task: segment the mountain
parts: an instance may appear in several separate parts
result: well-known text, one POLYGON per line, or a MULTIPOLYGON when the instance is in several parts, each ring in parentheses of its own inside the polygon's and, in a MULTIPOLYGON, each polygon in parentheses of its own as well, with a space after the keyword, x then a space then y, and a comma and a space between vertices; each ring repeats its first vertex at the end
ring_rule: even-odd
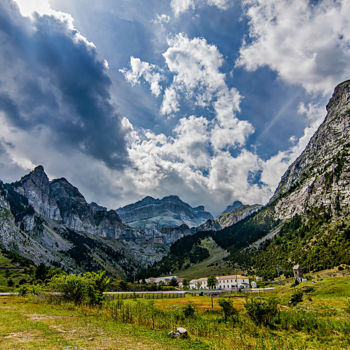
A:
POLYGON ((211 214, 205 211, 203 206, 200 206, 193 208, 188 204, 184 202, 177 196, 172 195, 159 199, 155 199, 149 196, 137 202, 118 209, 116 211, 124 223, 136 228, 158 229, 166 227, 176 227, 184 224, 190 227, 195 227, 200 225, 209 219, 213 218, 211 214))
POLYGON ((204 223, 192 229, 193 233, 203 231, 218 231, 233 225, 238 222, 244 219, 257 211, 263 206, 258 204, 248 205, 243 205, 241 202, 237 201, 232 205, 227 207, 225 211, 220 215, 214 219, 209 219, 204 223))
POLYGON ((248 205, 244 205, 240 202, 236 201, 233 206, 230 206, 225 209, 228 209, 233 208, 233 209, 229 211, 227 210, 216 218, 215 221, 220 225, 221 229, 231 226, 238 222, 242 220, 259 210, 259 209, 263 206, 258 204, 248 205), (241 203, 238 206, 237 203, 241 203))
POLYGON ((58 221, 63 224, 68 228, 77 231, 82 231, 108 238, 115 238, 119 236, 124 228, 120 219, 116 212, 96 205, 89 205, 77 188, 72 185, 64 178, 54 180, 50 182, 42 166, 38 166, 32 172, 25 176, 19 181, 12 184, 13 190, 27 198, 29 203, 33 206, 35 212, 41 215, 46 219, 58 221))
MULTIPOLYGON (((37 213, 26 197, 15 191, 14 186, 0 182, 0 241, 1 247, 26 257, 38 264, 42 262, 52 266, 63 268, 67 271, 82 272, 88 270, 106 269, 111 274, 120 276, 131 275, 136 268, 135 260, 127 247, 121 242, 116 241, 110 242, 101 237, 75 231, 68 228, 59 221, 46 220, 43 216, 37 213)), ((49 199, 43 193, 41 198, 49 199)), ((33 199, 36 193, 31 192, 33 199)), ((45 206, 40 205, 43 211, 45 206)))
POLYGON ((226 207, 226 208, 222 213, 222 214, 233 211, 234 210, 242 206, 243 204, 242 202, 238 201, 234 201, 233 204, 230 205, 226 207))
POLYGON ((302 153, 283 175, 277 189, 268 204, 235 224, 218 231, 199 232, 193 236, 180 239, 171 246, 169 255, 152 267, 152 272, 158 271, 165 273, 169 270, 180 270, 183 264, 179 247, 187 252, 191 252, 205 237, 210 237, 221 247, 229 251, 230 255, 226 258, 232 265, 269 278, 276 276, 276 264, 284 275, 290 275, 294 264, 299 263, 306 273, 336 266, 342 263, 350 264, 350 121, 350 79, 337 86, 327 106, 327 116, 311 139, 302 153))
MULTIPOLYGON (((164 228, 158 230, 151 228, 140 229, 131 227, 123 223, 115 210, 109 210, 95 203, 88 203, 78 189, 63 178, 50 181, 42 166, 38 166, 31 172, 12 184, 1 184, 0 213, 0 246, 24 256, 32 260, 37 264, 41 262, 54 266, 59 266, 68 271, 80 272, 90 270, 105 269, 111 273, 120 276, 131 275, 141 266, 147 266, 162 258, 168 252, 170 245, 180 238, 195 233, 186 225, 164 228)), ((174 197, 169 197, 163 202, 171 202, 169 206, 175 211, 173 201, 177 202, 187 209, 192 209, 192 214, 204 212, 202 207, 192 208, 174 197)))

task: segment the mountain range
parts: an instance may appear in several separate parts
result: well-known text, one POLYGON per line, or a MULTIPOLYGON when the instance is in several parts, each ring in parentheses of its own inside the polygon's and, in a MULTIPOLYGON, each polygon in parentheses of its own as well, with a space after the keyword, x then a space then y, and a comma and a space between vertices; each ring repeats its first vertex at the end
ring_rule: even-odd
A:
POLYGON ((63 178, 50 180, 41 165, 12 185, 0 182, 0 240, 1 247, 31 259, 37 264, 41 262, 75 272, 103 269, 114 275, 122 277, 132 276, 142 267, 148 269, 141 271, 143 275, 168 273, 196 263, 208 257, 208 252, 200 245, 202 240, 209 237, 219 246, 230 253, 225 260, 238 268, 248 268, 265 276, 274 276, 276 263, 281 265, 282 272, 287 274, 293 264, 300 263, 309 271, 333 266, 338 263, 350 263, 350 221, 349 217, 350 211, 350 80, 337 86, 327 106, 327 116, 303 152, 284 174, 274 194, 266 206, 245 205, 237 201, 227 207, 224 213, 215 218, 201 206, 193 208, 176 196, 168 196, 161 199, 146 197, 140 201, 115 210, 110 210, 95 203, 88 203, 78 189, 63 178))
MULTIPOLYGON (((196 233, 200 229, 194 226, 212 221, 212 215, 204 210, 202 206, 193 208, 176 196, 169 196, 160 200, 147 197, 141 201, 117 210, 110 210, 95 203, 88 203, 78 189, 71 184, 64 178, 50 180, 42 166, 37 166, 33 171, 11 184, 0 183, 0 210, 1 214, 0 239, 1 247, 29 258, 37 264, 41 262, 70 271, 79 272, 89 270, 105 269, 112 274, 123 276, 130 276, 141 266, 146 266, 159 260, 168 252, 171 244, 182 237, 196 233)), ((222 229, 217 223, 214 229, 222 229)), ((213 229, 213 225, 208 225, 207 229, 213 229)))

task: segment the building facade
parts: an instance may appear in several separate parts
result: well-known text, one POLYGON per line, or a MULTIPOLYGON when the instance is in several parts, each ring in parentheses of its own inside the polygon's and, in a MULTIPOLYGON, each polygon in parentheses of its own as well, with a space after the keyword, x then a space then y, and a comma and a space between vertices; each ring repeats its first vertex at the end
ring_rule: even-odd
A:
MULTIPOLYGON (((249 278, 245 276, 237 275, 232 275, 228 276, 216 276, 217 282, 217 286, 216 284, 215 289, 230 289, 237 288, 241 289, 245 288, 249 288, 249 278)), ((189 286, 190 289, 209 289, 207 284, 208 278, 202 278, 198 279, 195 279, 190 281, 189 286)))

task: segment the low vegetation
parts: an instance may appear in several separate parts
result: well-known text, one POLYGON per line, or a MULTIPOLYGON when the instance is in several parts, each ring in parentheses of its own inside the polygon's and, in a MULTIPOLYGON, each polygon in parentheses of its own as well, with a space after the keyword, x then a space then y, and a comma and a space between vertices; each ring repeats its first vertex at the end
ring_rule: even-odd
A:
POLYGON ((302 283, 293 287, 293 279, 285 280, 284 284, 271 291, 254 296, 238 293, 214 298, 213 310, 210 297, 189 295, 185 298, 145 300, 134 297, 130 299, 113 299, 102 296, 110 281, 104 273, 89 273, 81 275, 56 274, 42 284, 40 294, 32 296, 28 292, 26 297, 3 297, 0 302, 0 348, 10 349, 20 340, 22 349, 74 347, 114 349, 158 349, 280 349, 284 348, 303 349, 333 349, 348 348, 350 344, 348 335, 350 331, 349 313, 350 287, 350 277, 343 276, 349 271, 344 266, 344 270, 316 274, 311 277, 317 282, 302 283), (168 332, 176 330, 177 326, 186 328, 189 334, 189 339, 174 339, 167 336, 168 332), (59 295, 48 294, 48 291, 60 292, 59 295), (338 277, 325 277, 333 275, 338 277))

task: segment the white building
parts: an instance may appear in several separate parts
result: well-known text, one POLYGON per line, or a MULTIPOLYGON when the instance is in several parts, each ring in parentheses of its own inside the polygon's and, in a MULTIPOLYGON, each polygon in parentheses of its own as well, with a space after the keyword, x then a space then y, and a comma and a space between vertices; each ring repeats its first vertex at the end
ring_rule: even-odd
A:
MULTIPOLYGON (((233 276, 218 276, 216 277, 217 281, 218 281, 216 286, 215 289, 228 289, 237 288, 241 289, 245 288, 249 288, 249 278, 245 276, 235 275, 231 275, 233 276)), ((192 289, 208 289, 208 287, 207 282, 208 278, 201 278, 199 279, 191 280, 189 284, 189 288, 192 289)))
POLYGON ((160 277, 154 278, 156 277, 151 277, 145 280, 146 283, 154 283, 158 285, 165 285, 169 283, 173 278, 175 278, 179 284, 183 282, 183 279, 176 276, 168 276, 166 277, 160 277))

